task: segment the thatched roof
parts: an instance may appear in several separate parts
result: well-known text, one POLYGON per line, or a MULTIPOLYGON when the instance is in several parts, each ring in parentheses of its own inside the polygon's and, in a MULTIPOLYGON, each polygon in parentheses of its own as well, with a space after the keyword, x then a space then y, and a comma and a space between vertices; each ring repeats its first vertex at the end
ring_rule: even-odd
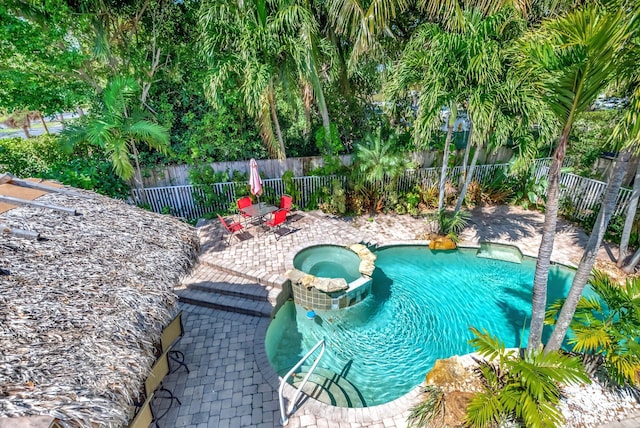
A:
POLYGON ((37 231, 44 240, 25 239, 0 231, 0 370, 0 417, 47 415, 59 418, 65 426, 113 426, 126 425, 129 407, 135 400, 154 360, 154 344, 159 342, 160 332, 176 312, 176 298, 171 289, 190 268, 196 256, 197 242, 193 228, 173 218, 156 214, 90 192, 76 191, 87 197, 50 193, 38 197, 37 202, 73 208, 82 213, 79 217, 48 209, 21 206, 0 214, 0 223, 12 228, 37 231))

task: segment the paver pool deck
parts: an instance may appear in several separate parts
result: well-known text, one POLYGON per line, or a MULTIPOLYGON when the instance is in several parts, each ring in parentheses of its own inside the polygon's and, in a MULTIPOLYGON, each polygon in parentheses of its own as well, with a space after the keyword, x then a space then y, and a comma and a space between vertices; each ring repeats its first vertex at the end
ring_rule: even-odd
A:
MULTIPOLYGON (((186 333, 177 347, 184 352, 190 371, 180 369, 166 378, 164 384, 182 401, 182 405, 172 407, 160 423, 162 427, 281 427, 278 400, 278 378, 265 356, 264 338, 270 318, 255 316, 181 303, 186 333)), ((202 247, 199 261, 191 275, 183 280, 183 286, 199 282, 218 282, 241 288, 247 281, 232 272, 239 272, 265 285, 265 292, 274 298, 280 289, 272 285, 284 282, 285 261, 301 248, 316 243, 349 244, 359 242, 386 244, 414 242, 427 231, 426 221, 406 215, 380 215, 370 218, 366 216, 349 219, 331 216, 317 211, 298 213, 290 226, 292 232, 276 241, 273 233, 258 234, 254 229, 240 242, 234 238, 229 246, 225 245, 226 238, 217 220, 201 224, 198 229, 202 247)), ((544 217, 540 213, 513 207, 501 206, 474 209, 471 221, 461 236, 461 245, 474 246, 483 240, 517 245, 525 255, 536 256, 544 217)), ((288 427, 389 428, 407 426, 406 419, 410 406, 419 399, 416 388, 411 393, 387 405, 348 410, 324 405, 313 400, 305 401, 289 420, 288 427)), ((552 260, 566 265, 577 265, 588 237, 582 230, 559 220, 552 260)), ((610 428, 640 427, 640 415, 631 415, 630 419, 606 426, 610 428)), ((617 250, 604 245, 598 259, 613 260, 617 250)))

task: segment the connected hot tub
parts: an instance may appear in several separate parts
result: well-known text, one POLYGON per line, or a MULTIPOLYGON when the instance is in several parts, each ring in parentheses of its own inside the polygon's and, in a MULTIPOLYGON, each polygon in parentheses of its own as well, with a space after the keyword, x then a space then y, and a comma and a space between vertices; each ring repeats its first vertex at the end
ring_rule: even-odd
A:
POLYGON ((372 282, 371 278, 374 268, 375 255, 365 246, 361 244, 354 244, 350 246, 343 246, 327 244, 309 246, 301 250, 293 257, 292 268, 287 272, 287 276, 291 281, 292 292, 294 301, 298 304, 311 309, 333 310, 348 307, 360 302, 369 295, 372 282))
POLYGON ((358 255, 350 249, 342 246, 332 245, 319 245, 317 246, 309 247, 297 253, 293 260, 294 267, 299 270, 306 273, 317 277, 334 278, 344 278, 347 283, 354 281, 361 276, 359 269, 360 259, 358 255))

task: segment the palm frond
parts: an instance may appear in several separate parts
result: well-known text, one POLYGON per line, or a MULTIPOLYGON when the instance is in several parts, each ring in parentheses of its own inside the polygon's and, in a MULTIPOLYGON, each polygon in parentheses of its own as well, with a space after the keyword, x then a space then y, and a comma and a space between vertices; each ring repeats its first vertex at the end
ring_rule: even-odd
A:
POLYGON ((136 139, 145 142, 150 147, 163 153, 166 153, 169 145, 169 131, 164 126, 144 120, 139 120, 132 124, 128 129, 128 133, 136 139))
POLYGON ((491 336, 485 328, 480 331, 473 327, 470 327, 470 330, 475 337, 468 342, 477 350, 478 354, 490 360, 494 360, 500 357, 501 359, 505 354, 505 350, 504 343, 495 336, 491 336))

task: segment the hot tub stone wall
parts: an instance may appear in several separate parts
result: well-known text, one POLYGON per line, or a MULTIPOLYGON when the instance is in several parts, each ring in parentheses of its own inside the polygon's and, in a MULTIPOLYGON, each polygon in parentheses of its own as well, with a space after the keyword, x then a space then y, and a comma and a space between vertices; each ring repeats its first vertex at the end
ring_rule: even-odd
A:
POLYGON ((375 268, 376 255, 371 252, 364 244, 354 244, 346 246, 360 257, 359 271, 362 276, 348 285, 343 278, 320 278, 298 270, 294 268, 287 271, 285 275, 290 281, 294 301, 304 307, 323 310, 334 310, 349 307, 363 300, 369 295, 372 281, 371 276, 375 268))
POLYGON ((346 308, 354 305, 365 299, 370 294, 370 289, 371 279, 365 278, 367 282, 361 286, 353 290, 330 293, 323 292, 314 288, 307 288, 301 283, 296 283, 291 281, 292 292, 295 303, 310 309, 327 310, 333 310, 346 308))

